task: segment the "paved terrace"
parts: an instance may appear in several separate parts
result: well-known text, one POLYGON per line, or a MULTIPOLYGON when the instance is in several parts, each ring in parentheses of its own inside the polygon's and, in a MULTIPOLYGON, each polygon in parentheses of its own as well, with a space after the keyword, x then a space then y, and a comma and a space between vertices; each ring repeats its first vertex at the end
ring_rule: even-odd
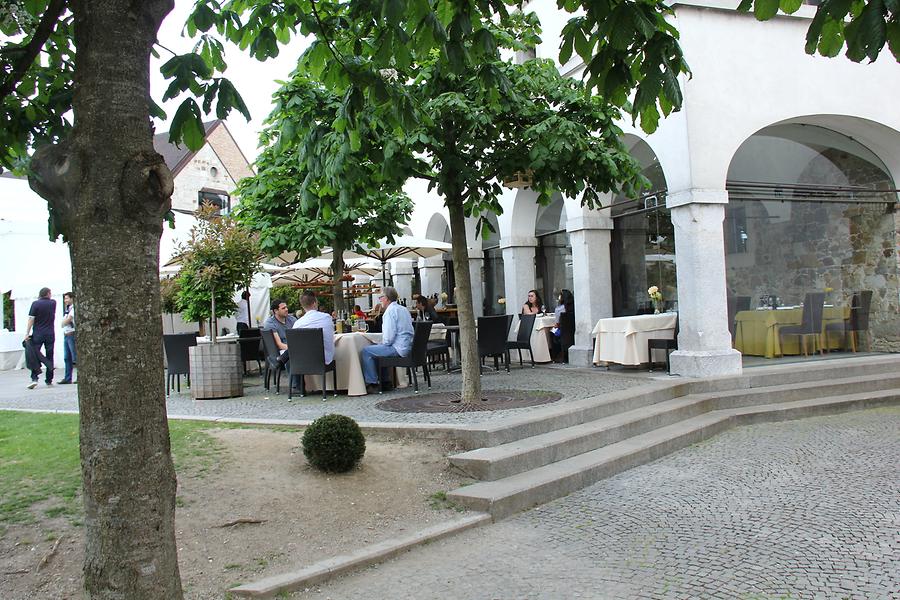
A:
MULTIPOLYGON (((170 417, 199 417, 268 420, 311 420, 328 413, 340 413, 366 423, 408 423, 463 424, 482 423, 534 410, 541 407, 465 413, 400 413, 381 410, 374 406, 384 399, 413 395, 412 388, 402 388, 386 394, 355 397, 339 395, 322 403, 321 394, 311 393, 304 398, 296 395, 288 402, 284 377, 281 394, 266 393, 258 376, 245 377, 245 395, 241 398, 192 401, 183 377, 180 395, 173 392, 166 402, 170 417)), ((509 375, 506 371, 486 373, 482 378, 483 390, 519 389, 561 392, 563 403, 648 384, 662 385, 680 380, 666 376, 664 372, 647 373, 641 370, 628 370, 609 372, 604 369, 578 369, 562 366, 532 368, 513 367, 509 375)), ((42 381, 35 390, 27 390, 28 371, 0 371, 0 409, 31 409, 65 411, 77 411, 77 391, 73 385, 57 385, 47 388, 42 381)), ((458 391, 461 387, 461 375, 434 370, 431 391, 458 391)), ((429 391, 420 376, 420 392, 429 391)))

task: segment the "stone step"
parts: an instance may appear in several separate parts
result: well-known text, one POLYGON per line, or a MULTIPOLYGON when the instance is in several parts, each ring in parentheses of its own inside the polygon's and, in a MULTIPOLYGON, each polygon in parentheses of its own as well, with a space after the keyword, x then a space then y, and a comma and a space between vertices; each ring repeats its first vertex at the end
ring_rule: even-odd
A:
POLYGON ((865 377, 853 377, 842 379, 729 391, 710 394, 697 394, 663 401, 599 419, 503 444, 468 451, 450 457, 451 464, 470 476, 480 480, 496 480, 562 460, 710 411, 769 403, 775 398, 783 402, 838 395, 900 388, 900 375, 891 373, 865 377))
POLYGON ((451 500, 469 508, 490 513, 496 520, 565 495, 630 468, 649 462, 738 425, 768 421, 786 420, 835 413, 850 410, 900 404, 900 390, 877 391, 718 410, 692 417, 607 446, 495 481, 487 481, 457 489, 449 494, 451 500))
POLYGON ((674 379, 661 381, 604 395, 602 398, 590 398, 534 410, 526 414, 495 421, 483 426, 473 426, 459 432, 458 441, 465 449, 491 447, 542 434, 692 394, 706 394, 718 392, 736 392, 764 387, 815 384, 835 378, 869 377, 900 372, 900 356, 896 355, 869 356, 825 360, 807 363, 792 363, 746 369, 741 376, 693 380, 674 379))

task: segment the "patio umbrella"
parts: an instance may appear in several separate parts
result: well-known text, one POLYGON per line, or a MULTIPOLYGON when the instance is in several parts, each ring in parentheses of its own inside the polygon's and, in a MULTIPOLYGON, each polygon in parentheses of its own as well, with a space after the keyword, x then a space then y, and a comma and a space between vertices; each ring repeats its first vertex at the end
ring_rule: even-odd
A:
MULTIPOLYGON (((427 258, 449 252, 452 248, 451 244, 425 238, 404 235, 396 237, 393 244, 383 240, 376 246, 371 247, 359 246, 352 250, 345 251, 343 255, 345 259, 363 257, 378 260, 381 264, 383 273, 387 262, 394 259, 408 259, 427 258)), ((383 274, 382 283, 387 282, 383 274)))

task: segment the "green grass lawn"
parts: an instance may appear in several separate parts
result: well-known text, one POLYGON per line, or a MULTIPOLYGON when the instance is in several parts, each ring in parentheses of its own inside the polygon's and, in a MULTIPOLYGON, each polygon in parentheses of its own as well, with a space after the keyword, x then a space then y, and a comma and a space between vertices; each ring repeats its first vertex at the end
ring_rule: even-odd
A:
MULTIPOLYGON (((12 523, 31 523, 42 514, 50 517, 64 515, 76 524, 80 521, 82 506, 79 498, 81 483, 78 416, 0 411, 0 526, 12 523)), ((216 439, 204 431, 213 428, 232 428, 240 426, 191 421, 169 421, 170 435, 176 470, 180 476, 202 476, 221 462, 223 447, 216 439)))

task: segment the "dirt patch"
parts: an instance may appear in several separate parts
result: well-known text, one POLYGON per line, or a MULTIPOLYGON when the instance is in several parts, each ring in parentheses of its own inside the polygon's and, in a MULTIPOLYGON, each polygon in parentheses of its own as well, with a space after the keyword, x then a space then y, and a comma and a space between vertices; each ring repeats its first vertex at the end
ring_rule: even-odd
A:
MULTIPOLYGON (((367 436, 366 454, 359 468, 344 475, 325 475, 309 467, 299 447, 300 434, 293 432, 277 432, 255 429, 215 429, 208 431, 223 445, 213 468, 180 474, 176 526, 180 567, 186 599, 223 598, 230 587, 356 549, 362 545, 404 535, 460 516, 459 512, 431 499, 432 494, 456 488, 467 481, 449 470, 445 445, 419 440, 388 440, 367 436)), ((0 586, 4 600, 81 598, 81 573, 83 554, 83 529, 61 518, 45 518, 32 525, 9 525, 0 537, 0 586)))

